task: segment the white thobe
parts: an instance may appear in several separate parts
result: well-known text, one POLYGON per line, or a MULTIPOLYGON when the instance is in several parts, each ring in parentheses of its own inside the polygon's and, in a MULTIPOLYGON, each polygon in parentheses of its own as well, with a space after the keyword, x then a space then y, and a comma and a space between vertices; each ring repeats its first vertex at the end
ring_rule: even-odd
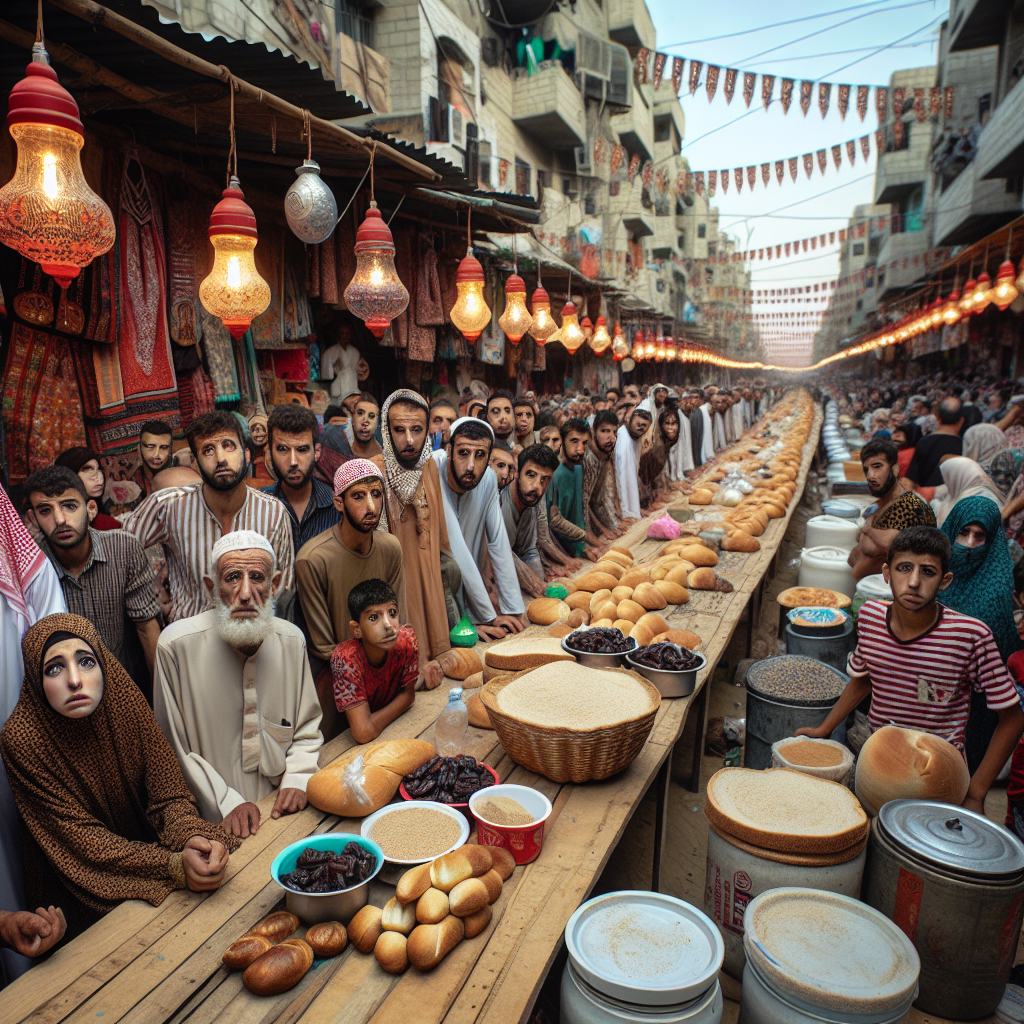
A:
POLYGON ((476 488, 459 496, 449 485, 447 470, 448 454, 443 448, 431 454, 437 465, 444 502, 446 522, 451 552, 462 573, 465 602, 473 623, 489 624, 495 617, 494 608, 479 568, 485 540, 498 591, 500 612, 504 615, 523 615, 525 611, 511 546, 500 506, 496 474, 488 467, 476 488))
POLYGON ((726 431, 725 420, 723 414, 719 412, 715 412, 713 417, 714 429, 714 446, 717 451, 727 446, 728 442, 726 431))
POLYGON ((713 432, 714 428, 711 407, 706 403, 699 407, 703 422, 704 429, 702 433, 701 452, 702 465, 706 464, 715 458, 715 441, 713 432))
POLYGON ((744 429, 749 429, 753 423, 753 410, 752 403, 744 398, 741 402, 743 417, 744 429))
POLYGON ((638 471, 640 439, 634 439, 625 424, 621 424, 618 430, 614 452, 616 483, 624 518, 640 519, 642 515, 640 501, 638 471))
POLYGON ((734 436, 730 439, 733 441, 739 440, 745 429, 742 406, 740 402, 736 402, 729 410, 729 415, 732 426, 732 432, 734 436))
POLYGON ((243 802, 256 802, 278 788, 305 790, 309 778, 316 772, 323 739, 320 732, 321 708, 308 662, 303 634, 297 626, 275 616, 271 631, 254 655, 245 658, 219 635, 216 610, 174 622, 162 632, 157 644, 154 674, 154 712, 161 727, 175 751, 187 783, 198 802, 202 818, 219 822, 243 802))
POLYGON ((694 469, 692 450, 692 438, 689 417, 679 412, 680 432, 677 442, 669 451, 666 466, 666 476, 671 481, 681 481, 685 479, 685 472, 694 469))

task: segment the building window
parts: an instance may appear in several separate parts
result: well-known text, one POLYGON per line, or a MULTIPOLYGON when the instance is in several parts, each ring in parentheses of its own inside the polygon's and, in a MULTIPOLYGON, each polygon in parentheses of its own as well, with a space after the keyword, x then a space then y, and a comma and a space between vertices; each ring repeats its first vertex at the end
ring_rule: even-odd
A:
POLYGON ((337 31, 371 48, 375 47, 375 37, 374 24, 371 8, 365 7, 356 0, 335 0, 336 22, 337 31))
POLYGON ((486 190, 490 190, 493 186, 492 171, 492 161, 491 142, 483 140, 478 143, 478 183, 480 187, 486 190))
POLYGON ((865 250, 865 246, 863 242, 857 242, 853 244, 853 256, 860 256, 864 255, 865 250))
POLYGON ((521 195, 531 195, 530 181, 531 175, 531 169, 529 165, 517 158, 515 164, 515 193, 521 195))
POLYGON ((700 223, 697 227, 697 237, 701 239, 706 238, 706 224, 700 223))

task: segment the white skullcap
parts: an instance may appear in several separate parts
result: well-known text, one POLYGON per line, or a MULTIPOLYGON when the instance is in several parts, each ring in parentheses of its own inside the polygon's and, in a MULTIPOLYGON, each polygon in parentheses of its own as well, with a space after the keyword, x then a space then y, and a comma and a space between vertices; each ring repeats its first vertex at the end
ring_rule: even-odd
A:
POLYGON ((224 553, 234 551, 258 549, 269 553, 276 569, 276 554, 272 546, 265 536, 255 531, 249 530, 240 530, 224 534, 213 546, 211 554, 211 566, 215 571, 224 553))
POLYGON ((457 419, 453 422, 450 428, 449 436, 454 437, 458 430, 463 426, 469 423, 479 424, 488 430, 493 440, 495 436, 493 429, 487 420, 482 420, 472 416, 465 416, 457 419))

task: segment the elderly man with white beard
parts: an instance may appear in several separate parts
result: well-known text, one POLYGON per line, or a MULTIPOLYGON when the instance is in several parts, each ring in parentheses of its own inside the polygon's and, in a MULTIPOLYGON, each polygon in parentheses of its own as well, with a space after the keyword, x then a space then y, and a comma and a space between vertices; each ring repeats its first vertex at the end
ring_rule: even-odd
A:
POLYGON ((211 576, 203 578, 215 609, 172 623, 161 635, 157 646, 154 679, 154 708, 157 720, 174 749, 204 819, 222 823, 229 832, 242 838, 255 834, 261 822, 257 801, 278 789, 271 818, 300 811, 307 805, 305 791, 309 777, 318 769, 321 711, 300 628, 274 615, 274 599, 282 579, 273 548, 261 534, 245 530, 227 533, 212 546, 211 576))

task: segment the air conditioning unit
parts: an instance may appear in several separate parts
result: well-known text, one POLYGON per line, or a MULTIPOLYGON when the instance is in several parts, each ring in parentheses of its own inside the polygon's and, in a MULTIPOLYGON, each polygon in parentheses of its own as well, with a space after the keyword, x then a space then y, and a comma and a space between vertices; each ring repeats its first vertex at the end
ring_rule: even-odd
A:
POLYGON ((589 145, 574 147, 575 166, 577 174, 591 175, 592 170, 592 159, 591 148, 589 145))
POLYGON ((610 77, 612 60, 611 49, 609 42, 584 31, 579 31, 577 39, 576 60, 576 69, 607 81, 610 77))
POLYGON ((448 142, 456 148, 466 150, 466 122, 464 113, 453 105, 448 104, 448 142))

